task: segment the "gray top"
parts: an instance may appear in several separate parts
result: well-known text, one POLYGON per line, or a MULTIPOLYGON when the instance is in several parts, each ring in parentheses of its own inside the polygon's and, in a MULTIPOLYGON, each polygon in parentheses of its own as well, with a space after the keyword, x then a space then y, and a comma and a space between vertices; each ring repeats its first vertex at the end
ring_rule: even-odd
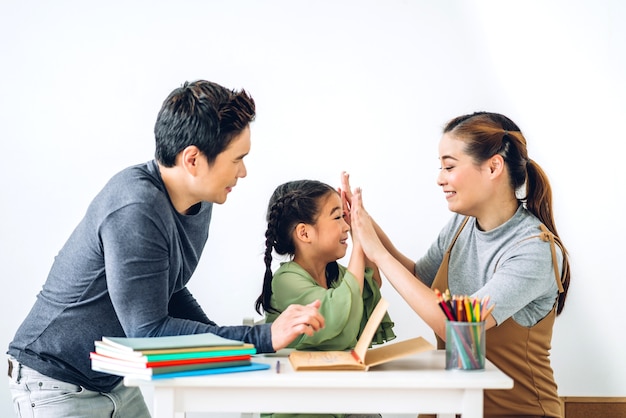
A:
POLYGON ((219 327, 209 319, 186 287, 198 263, 208 236, 213 204, 202 202, 193 215, 181 215, 173 208, 155 160, 123 170, 113 177, 91 203, 85 215, 56 257, 45 283, 32 309, 17 331, 7 352, 23 364, 53 378, 83 386, 91 390, 107 392, 121 381, 120 377, 92 371, 89 356, 94 349, 94 341, 107 336, 147 337, 211 332, 229 338, 254 344, 259 352, 272 352, 270 324, 253 327, 243 326, 219 327))
MULTIPOLYGON (((511 317, 519 324, 525 326, 532 326, 544 317, 554 306, 558 293, 558 289, 553 267, 550 244, 539 238, 541 222, 521 205, 514 216, 505 223, 494 229, 486 232, 478 229, 475 218, 471 217, 463 229, 453 248, 450 257, 448 283, 451 294, 475 296, 481 298, 486 295, 490 295, 490 301, 496 305, 492 315, 498 324, 511 317)), ((444 255, 465 217, 456 213, 441 231, 438 238, 423 257, 415 263, 415 273, 424 283, 431 286, 444 255)), ((562 267, 562 254, 558 246, 556 248, 560 272, 562 267)))

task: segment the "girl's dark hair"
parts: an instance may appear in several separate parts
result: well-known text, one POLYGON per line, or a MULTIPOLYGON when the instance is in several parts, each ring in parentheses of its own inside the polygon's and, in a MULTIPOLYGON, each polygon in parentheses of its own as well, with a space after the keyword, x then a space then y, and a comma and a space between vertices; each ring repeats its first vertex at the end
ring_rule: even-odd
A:
MULTIPOLYGON (((255 310, 261 315, 261 308, 266 312, 278 312, 271 305, 272 290, 271 286, 273 275, 271 268, 273 251, 280 255, 288 255, 293 256, 295 252, 295 245, 293 239, 293 231, 299 223, 315 224, 318 218, 323 199, 331 193, 338 193, 335 189, 329 185, 315 180, 299 180, 285 183, 277 187, 270 198, 267 213, 266 247, 264 260, 265 264, 265 271, 262 291, 255 303, 255 310)), ((330 262, 325 268, 328 287, 338 278, 338 266, 336 262, 330 262)))
MULTIPOLYGON (((527 209, 537 217, 560 242, 553 215, 551 187, 547 175, 537 163, 528 157, 526 140, 518 126, 513 121, 501 114, 488 112, 478 112, 457 117, 447 123, 443 130, 444 133, 449 133, 465 143, 465 152, 472 157, 478 165, 497 154, 503 158, 508 170, 511 185, 515 191, 522 191, 525 195, 520 199, 527 209)), ((561 276, 564 292, 559 294, 557 309, 557 314, 561 313, 564 305, 570 281, 569 263, 566 249, 561 244, 563 255, 563 267, 561 276)))
POLYGON ((155 157, 158 162, 167 167, 174 166, 176 156, 185 148, 192 145, 197 146, 211 164, 215 161, 216 157, 228 147, 234 138, 244 130, 255 118, 255 103, 245 90, 237 91, 228 89, 215 83, 203 80, 199 80, 190 83, 186 81, 183 86, 172 91, 163 103, 155 124, 154 130, 156 143, 155 157))

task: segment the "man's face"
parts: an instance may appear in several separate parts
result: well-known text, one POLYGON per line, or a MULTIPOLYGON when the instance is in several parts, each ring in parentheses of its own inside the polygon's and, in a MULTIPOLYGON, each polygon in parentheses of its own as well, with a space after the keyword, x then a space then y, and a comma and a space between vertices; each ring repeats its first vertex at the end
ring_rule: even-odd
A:
POLYGON ((201 200, 221 204, 225 202, 229 193, 236 184, 238 179, 247 176, 247 171, 243 159, 249 153, 251 145, 250 134, 250 128, 246 127, 239 135, 235 137, 227 148, 217 156, 212 165, 209 165, 205 155, 203 155, 198 177, 195 183, 195 191, 201 200))

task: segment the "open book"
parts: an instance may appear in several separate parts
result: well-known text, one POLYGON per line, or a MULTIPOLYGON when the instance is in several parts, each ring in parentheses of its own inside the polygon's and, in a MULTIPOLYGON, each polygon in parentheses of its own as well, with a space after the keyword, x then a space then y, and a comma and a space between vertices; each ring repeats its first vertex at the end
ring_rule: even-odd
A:
POLYGON ((354 349, 350 351, 294 351, 290 353, 289 359, 293 369, 297 371, 316 370, 362 370, 366 371, 371 367, 413 354, 434 349, 436 348, 422 337, 418 337, 407 340, 385 345, 377 348, 368 349, 378 327, 387 310, 389 303, 382 297, 369 319, 354 349))

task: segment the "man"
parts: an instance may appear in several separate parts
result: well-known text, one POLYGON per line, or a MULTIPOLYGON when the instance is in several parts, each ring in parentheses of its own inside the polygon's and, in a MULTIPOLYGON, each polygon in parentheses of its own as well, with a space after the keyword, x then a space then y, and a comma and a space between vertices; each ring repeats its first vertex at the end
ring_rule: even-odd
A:
POLYGON ((254 344, 259 352, 271 352, 283 348, 303 332, 310 336, 325 324, 318 310, 319 302, 306 306, 291 306, 274 323, 251 327, 243 326, 221 327, 209 320, 186 286, 196 267, 208 236, 213 203, 224 203, 238 179, 247 176, 244 160, 250 149, 250 124, 255 118, 255 101, 244 91, 233 91, 211 82, 200 80, 175 89, 163 103, 155 125, 156 152, 155 160, 125 169, 113 177, 91 203, 85 215, 55 259, 47 279, 31 311, 18 330, 8 349, 10 385, 15 407, 19 415, 31 416, 36 409, 37 416, 108 417, 113 416, 150 417, 139 389, 124 387, 120 377, 92 371, 88 354, 94 349, 94 342, 104 336, 150 337, 211 332, 229 338, 254 344))

